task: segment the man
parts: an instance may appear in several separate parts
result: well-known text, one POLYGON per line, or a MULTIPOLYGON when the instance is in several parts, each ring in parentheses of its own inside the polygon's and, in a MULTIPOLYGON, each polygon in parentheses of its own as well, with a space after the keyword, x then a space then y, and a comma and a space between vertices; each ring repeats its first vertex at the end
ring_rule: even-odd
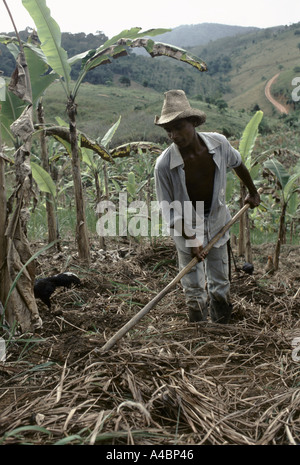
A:
POLYGON ((207 116, 201 111, 191 107, 183 90, 171 90, 166 93, 160 117, 155 116, 155 124, 165 129, 172 143, 158 158, 155 167, 155 178, 157 197, 162 209, 162 213, 176 245, 180 270, 190 262, 194 255, 199 259, 198 264, 181 279, 184 291, 190 320, 192 322, 207 320, 208 311, 208 298, 205 288, 205 276, 210 303, 210 315, 213 322, 229 323, 232 307, 229 294, 230 286, 228 275, 228 263, 227 242, 229 238, 229 231, 224 235, 207 254, 202 253, 203 248, 231 218, 225 199, 226 189, 226 174, 229 169, 233 169, 249 191, 245 201, 253 208, 259 205, 260 197, 248 171, 244 164, 238 151, 234 149, 223 135, 216 133, 197 132, 195 128, 205 122, 207 116), (188 204, 190 208, 184 208, 188 204))

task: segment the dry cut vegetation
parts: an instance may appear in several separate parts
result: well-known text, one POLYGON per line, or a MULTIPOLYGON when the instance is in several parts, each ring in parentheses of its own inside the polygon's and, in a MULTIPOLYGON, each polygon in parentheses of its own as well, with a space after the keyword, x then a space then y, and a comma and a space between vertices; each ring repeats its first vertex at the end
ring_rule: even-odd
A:
POLYGON ((96 241, 93 248, 93 263, 90 269, 80 268, 75 247, 68 243, 60 254, 47 252, 39 258, 39 273, 47 276, 66 269, 78 273, 82 282, 80 287, 55 293, 51 312, 39 302, 43 326, 39 333, 32 335, 15 335, 7 345, 7 361, 0 364, 0 444, 49 444, 212 445, 230 444, 247 445, 298 444, 300 439, 300 362, 292 342, 300 333, 299 315, 300 301, 300 272, 297 248, 284 248, 280 271, 274 275, 266 275, 264 269, 269 251, 267 246, 253 248, 255 272, 252 276, 233 270, 232 283, 233 319, 230 325, 218 325, 210 323, 192 324, 188 323, 182 290, 179 286, 169 294, 107 353, 100 353, 104 343, 177 274, 176 254, 172 243, 166 240, 153 246, 127 243, 111 243, 106 252, 99 250, 96 241))

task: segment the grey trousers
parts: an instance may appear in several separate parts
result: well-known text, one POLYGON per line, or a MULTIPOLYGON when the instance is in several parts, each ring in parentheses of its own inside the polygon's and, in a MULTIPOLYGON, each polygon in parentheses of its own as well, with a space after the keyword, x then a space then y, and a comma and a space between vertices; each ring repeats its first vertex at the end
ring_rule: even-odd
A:
MULTIPOLYGON (((208 299, 210 304, 210 316, 213 322, 225 323, 229 322, 232 308, 229 295, 230 291, 229 272, 227 244, 218 248, 214 247, 210 250, 204 262, 200 262, 189 271, 181 280, 189 313, 190 321, 197 321, 206 320, 208 315, 208 299), (207 281, 207 291, 205 286, 207 281)), ((192 260, 191 247, 186 247, 185 240, 182 236, 173 236, 177 250, 180 271, 192 260)))

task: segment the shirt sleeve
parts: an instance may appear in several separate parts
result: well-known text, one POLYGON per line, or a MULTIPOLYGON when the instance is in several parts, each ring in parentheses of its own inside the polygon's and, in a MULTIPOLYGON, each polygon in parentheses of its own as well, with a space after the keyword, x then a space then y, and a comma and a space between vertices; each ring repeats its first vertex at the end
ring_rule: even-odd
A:
POLYGON ((227 152, 227 167, 228 169, 232 169, 236 168, 241 165, 242 161, 241 155, 240 155, 239 151, 232 147, 232 146, 228 140, 226 138, 227 152))
POLYGON ((170 179, 169 179, 166 171, 159 160, 155 167, 154 174, 155 185, 157 201, 158 201, 160 210, 161 210, 163 218, 168 228, 174 228, 174 210, 170 208, 170 206, 174 200, 170 183, 170 179))
MULTIPOLYGON (((166 227, 166 231, 169 235, 172 229, 172 235, 179 236, 183 236, 183 226, 187 236, 193 236, 197 230, 193 226, 193 212, 189 210, 188 206, 192 208, 190 202, 186 202, 190 205, 184 205, 187 203, 174 198, 174 189, 171 178, 169 175, 169 171, 163 163, 155 167, 154 174, 157 199, 162 216, 163 222, 166 227)), ((202 223, 200 221, 201 227, 200 229, 202 233, 202 223)), ((197 224, 198 226, 199 220, 197 224)))
POLYGON ((155 187, 156 191, 157 199, 160 202, 164 200, 166 200, 170 202, 173 200, 172 191, 166 170, 164 169, 163 164, 158 161, 156 164, 154 171, 155 187))

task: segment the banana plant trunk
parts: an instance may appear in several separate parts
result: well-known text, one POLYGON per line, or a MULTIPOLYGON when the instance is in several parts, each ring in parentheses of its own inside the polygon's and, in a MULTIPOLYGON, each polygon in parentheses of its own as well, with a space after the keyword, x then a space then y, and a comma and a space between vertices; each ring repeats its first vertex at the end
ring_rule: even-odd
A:
MULTIPOLYGON (((250 232, 250 220, 249 215, 247 210, 240 221, 239 229, 239 233, 238 252, 239 256, 244 256, 247 262, 252 263, 252 252, 250 232)), ((240 206, 242 209, 246 195, 246 188, 242 183, 240 186, 240 206)))
POLYGON ((72 172, 74 185, 76 212, 77 219, 76 226, 76 237, 79 259, 88 263, 90 260, 90 251, 87 227, 85 211, 85 207, 83 195, 83 191, 81 175, 77 136, 76 117, 76 105, 73 99, 70 97, 68 101, 67 109, 69 118, 71 151, 72 155, 72 172))
MULTIPOLYGON (((7 224, 7 204, 6 197, 5 174, 5 162, 2 156, 2 149, 1 130, 0 133, 0 301, 5 299, 2 298, 5 294, 5 283, 3 275, 6 251, 7 247, 6 242, 5 232, 7 224)), ((0 112, 1 110, 1 103, 0 105, 0 112)), ((1 314, 0 316, 0 323, 1 321, 1 314)))
MULTIPOLYGON (((96 209, 102 198, 102 194, 100 185, 99 180, 99 175, 97 169, 94 173, 95 186, 96 190, 96 209)), ((106 248, 105 240, 104 236, 100 236, 99 239, 99 248, 105 250, 106 248)), ((101 216, 100 212, 99 214, 98 212, 98 218, 102 217, 101 216)))
POLYGON ((23 47, 18 33, 15 27, 15 31, 19 41, 20 51, 16 61, 16 68, 12 75, 8 88, 12 92, 28 104, 19 118, 10 125, 11 132, 16 140, 20 141, 20 145, 14 154, 15 188, 6 207, 5 192, 3 155, 1 154, 0 180, 1 184, 1 223, 0 232, 1 237, 0 270, 0 298, 4 307, 5 319, 11 329, 18 323, 23 332, 30 331, 34 328, 39 328, 42 323, 34 295, 35 265, 27 236, 27 224, 29 216, 29 206, 33 195, 30 159, 32 135, 34 131, 33 122, 33 115, 32 92, 29 72, 23 47))
POLYGON ((245 228, 245 237, 244 235, 245 243, 245 261, 249 263, 252 263, 253 257, 252 252, 251 241, 250 228, 251 230, 250 224, 250 220, 248 210, 245 214, 244 222, 245 228))
POLYGON ((286 214, 287 204, 285 201, 282 206, 282 207, 279 224, 279 228, 277 241, 274 253, 274 256, 273 260, 274 266, 275 271, 277 271, 279 267, 279 258, 281 249, 281 245, 284 244, 285 240, 285 218, 286 214))
MULTIPOLYGON (((46 193, 46 210, 47 214, 48 236, 48 242, 49 244, 59 239, 58 228, 56 217, 55 206, 51 194, 46 193)), ((40 137, 41 150, 42 168, 50 174, 49 163, 48 155, 45 132, 42 129, 40 137)), ((43 127, 45 122, 44 117, 44 111, 43 106, 41 101, 39 101, 37 111, 38 121, 43 127)), ((57 241, 57 249, 60 250, 60 245, 57 241)))
MULTIPOLYGON (((245 252, 245 216, 243 215, 240 220, 239 228, 238 247, 238 255, 240 256, 244 256, 245 252)), ((244 186, 241 182, 240 187, 240 208, 242 208, 244 201, 246 191, 244 186)))

